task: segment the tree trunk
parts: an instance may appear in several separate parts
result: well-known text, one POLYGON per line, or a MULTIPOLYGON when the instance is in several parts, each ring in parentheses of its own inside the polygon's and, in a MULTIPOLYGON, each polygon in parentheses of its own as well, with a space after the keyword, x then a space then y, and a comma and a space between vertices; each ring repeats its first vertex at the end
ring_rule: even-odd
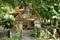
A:
POLYGON ((9 39, 10 37, 10 30, 8 28, 7 35, 9 39))
POLYGON ((56 18, 54 21, 54 25, 57 27, 53 29, 53 36, 57 37, 57 33, 58 25, 58 20, 56 18))

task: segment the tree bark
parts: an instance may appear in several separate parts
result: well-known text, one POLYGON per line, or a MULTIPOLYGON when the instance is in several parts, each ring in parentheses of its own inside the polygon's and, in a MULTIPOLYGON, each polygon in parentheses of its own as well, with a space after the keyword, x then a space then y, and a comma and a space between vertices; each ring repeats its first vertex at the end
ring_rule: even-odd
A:
POLYGON ((10 30, 8 28, 7 35, 9 39, 10 37, 10 30))
POLYGON ((57 37, 57 33, 58 25, 58 20, 56 18, 54 21, 54 24, 56 28, 53 29, 53 36, 57 37))

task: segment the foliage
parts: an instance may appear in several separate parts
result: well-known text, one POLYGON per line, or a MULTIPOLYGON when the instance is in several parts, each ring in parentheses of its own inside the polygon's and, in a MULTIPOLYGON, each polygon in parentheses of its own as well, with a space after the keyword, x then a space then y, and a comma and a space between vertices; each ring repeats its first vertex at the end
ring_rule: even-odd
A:
POLYGON ((14 16, 7 14, 5 14, 3 18, 8 21, 9 19, 10 21, 11 22, 15 21, 15 20, 14 16))
POLYGON ((52 28, 56 28, 56 26, 52 24, 51 26, 52 28))
POLYGON ((40 27, 36 27, 35 32, 35 36, 38 37, 39 37, 41 32, 41 28, 40 27))
POLYGON ((0 7, 1 6, 8 4, 11 6, 15 7, 19 2, 18 0, 8 0, 10 1, 6 0, 0 0, 0 5, 1 3, 0 7))
POLYGON ((7 14, 3 14, 2 12, 0 15, 0 25, 3 25, 4 28, 9 28, 13 27, 13 23, 15 20, 14 16, 7 14))
POLYGON ((51 1, 53 0, 35 0, 33 4, 33 7, 42 18, 51 19, 51 17, 57 14, 58 14, 58 12, 56 8, 58 7, 55 8, 56 5, 57 7, 59 3, 55 3, 58 2, 58 0, 57 1, 55 0, 51 1), (56 1, 57 2, 55 2, 55 1, 56 1))
POLYGON ((31 0, 33 1, 29 0, 8 0, 10 1, 6 0, 0 0, 0 1, 2 4, 3 5, 7 4, 13 6, 14 4, 16 8, 16 4, 17 6, 18 4, 26 6, 30 4, 29 3, 33 4, 31 5, 36 12, 37 13, 43 18, 50 19, 54 16, 60 13, 59 11, 60 9, 60 0, 31 0))
POLYGON ((20 31, 19 33, 15 33, 13 37, 9 38, 5 37, 4 40, 19 40, 20 36, 20 31))
POLYGON ((60 28, 58 29, 56 29, 58 34, 59 34, 60 37, 60 28))
POLYGON ((14 16, 6 14, 5 14, 3 18, 3 22, 1 23, 3 24, 5 28, 9 28, 13 27, 13 23, 15 20, 14 16))
POLYGON ((52 36, 52 33, 46 29, 46 31, 45 29, 46 33, 52 36))

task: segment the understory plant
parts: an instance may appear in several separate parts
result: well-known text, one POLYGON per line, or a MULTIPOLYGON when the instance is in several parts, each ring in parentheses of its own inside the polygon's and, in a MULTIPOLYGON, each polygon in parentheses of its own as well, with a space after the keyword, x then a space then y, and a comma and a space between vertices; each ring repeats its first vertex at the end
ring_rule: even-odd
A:
POLYGON ((15 20, 14 16, 7 14, 5 14, 3 18, 3 22, 1 23, 5 26, 3 27, 9 29, 13 27, 13 23, 15 20))
POLYGON ((20 40, 21 39, 20 36, 20 32, 16 33, 15 33, 13 37, 10 38, 4 37, 4 40, 20 40))
POLYGON ((0 26, 1 24, 3 28, 8 30, 7 31, 7 33, 8 31, 7 36, 10 37, 10 29, 15 25, 13 24, 15 20, 14 16, 7 14, 0 14, 1 15, 0 18, 0 26))
POLYGON ((39 37, 41 32, 41 27, 36 26, 35 29, 35 37, 39 37))
POLYGON ((15 25, 13 24, 15 20, 14 16, 7 14, 5 14, 3 18, 3 22, 1 23, 5 26, 2 26, 6 29, 8 29, 8 36, 10 39, 10 29, 15 25))

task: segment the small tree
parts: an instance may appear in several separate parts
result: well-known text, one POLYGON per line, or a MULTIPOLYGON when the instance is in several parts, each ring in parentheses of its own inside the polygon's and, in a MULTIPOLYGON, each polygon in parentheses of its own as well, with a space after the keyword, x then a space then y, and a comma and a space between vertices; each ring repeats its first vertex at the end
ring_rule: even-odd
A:
POLYGON ((5 14, 3 18, 3 22, 4 28, 5 28, 9 29, 13 27, 13 23, 15 20, 14 16, 7 14, 5 14))
POLYGON ((14 24, 13 23, 15 20, 14 16, 7 14, 5 14, 2 19, 1 22, 2 20, 2 22, 1 26, 2 24, 5 29, 8 29, 8 37, 10 37, 10 30, 13 26, 14 24))

